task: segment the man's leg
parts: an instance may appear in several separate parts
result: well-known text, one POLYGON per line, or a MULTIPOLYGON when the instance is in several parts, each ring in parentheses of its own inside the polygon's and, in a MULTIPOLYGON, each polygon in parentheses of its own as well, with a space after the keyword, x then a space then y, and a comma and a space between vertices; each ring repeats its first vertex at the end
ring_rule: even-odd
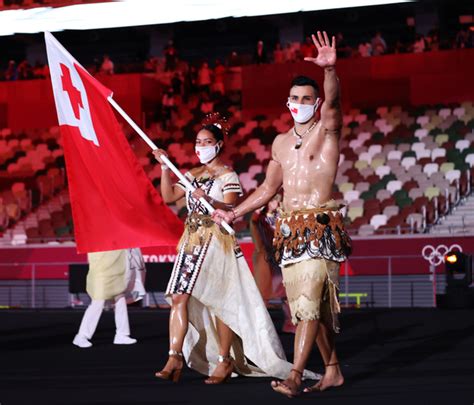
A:
POLYGON ((302 375, 317 336, 320 323, 318 319, 311 320, 311 318, 320 318, 320 309, 319 307, 325 282, 326 271, 324 266, 319 265, 323 262, 312 260, 307 260, 282 268, 282 273, 286 291, 293 319, 297 319, 306 318, 306 320, 299 320, 297 325, 294 346, 294 359, 293 368, 288 378, 281 382, 272 381, 272 385, 273 389, 290 397, 298 394, 301 383, 302 375))
POLYGON ((293 367, 294 369, 302 372, 304 369, 308 360, 310 354, 314 346, 314 343, 319 330, 320 322, 317 320, 311 320, 309 321, 300 321, 297 326, 295 338, 294 349, 294 362, 293 367))
POLYGON ((124 295, 120 295, 115 298, 115 306, 114 310, 116 330, 116 334, 114 340, 114 344, 133 344, 137 342, 137 340, 130 337, 130 331, 127 306, 126 300, 124 295))
POLYGON ((319 320, 311 320, 307 321, 300 321, 297 326, 296 330, 294 346, 294 359, 293 368, 288 378, 282 382, 273 381, 272 386, 274 390, 291 397, 298 394, 302 378, 302 374, 304 370, 316 338, 320 324, 319 320))
POLYGON ((79 330, 72 343, 82 348, 87 348, 93 345, 89 341, 92 337, 95 332, 97 326, 104 307, 105 301, 103 300, 92 300, 90 304, 86 310, 83 316, 79 330))
POLYGON ((296 332, 296 326, 292 324, 291 317, 291 313, 289 305, 287 300, 285 299, 284 298, 282 305, 282 307, 284 315, 284 321, 282 329, 283 332, 287 333, 291 333, 295 334, 296 332))
POLYGON ((338 360, 335 347, 335 334, 331 326, 331 323, 326 318, 320 322, 319 329, 316 339, 316 343, 317 345, 325 365, 325 373, 322 379, 315 385, 306 389, 304 392, 323 391, 327 388, 341 386, 344 382, 344 378, 341 371, 338 360))

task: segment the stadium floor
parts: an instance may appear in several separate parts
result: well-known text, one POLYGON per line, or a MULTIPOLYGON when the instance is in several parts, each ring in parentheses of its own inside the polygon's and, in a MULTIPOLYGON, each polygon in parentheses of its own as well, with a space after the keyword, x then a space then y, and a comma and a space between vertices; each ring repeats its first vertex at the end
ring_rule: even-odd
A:
MULTIPOLYGON (((341 318, 342 331, 337 340, 338 352, 347 383, 342 387, 317 394, 305 394, 291 400, 272 391, 269 378, 234 378, 230 383, 218 386, 206 386, 201 375, 186 368, 179 384, 156 380, 152 374, 164 364, 167 354, 167 310, 130 308, 132 335, 139 339, 138 344, 130 346, 116 346, 111 344, 114 333, 113 315, 111 311, 104 313, 90 349, 78 349, 70 343, 80 323, 83 310, 4 310, 0 312, 0 405, 26 404, 31 405, 68 404, 111 404, 118 405, 143 404, 278 404, 290 401, 323 404, 472 404, 474 400, 474 310, 406 309, 375 309, 346 310, 341 318)), ((293 335, 280 334, 287 355, 291 358, 293 335)), ((310 359, 309 368, 321 372, 321 360, 315 350, 310 359)), ((280 311, 271 311, 278 329, 283 319, 280 311)))

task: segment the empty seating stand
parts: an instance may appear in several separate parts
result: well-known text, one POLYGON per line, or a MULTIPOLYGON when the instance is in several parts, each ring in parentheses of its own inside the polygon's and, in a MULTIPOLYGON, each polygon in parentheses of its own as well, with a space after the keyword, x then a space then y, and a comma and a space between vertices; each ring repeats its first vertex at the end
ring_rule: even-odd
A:
MULTIPOLYGON (((461 207, 470 191, 474 164, 474 108, 472 102, 432 107, 404 109, 399 106, 381 106, 374 110, 352 109, 344 115, 340 151, 339 167, 334 188, 334 198, 345 202, 346 225, 351 234, 366 236, 383 234, 436 231, 446 233, 461 223, 464 227, 473 225, 474 221, 467 209, 461 210, 461 219, 455 219, 452 224, 445 224, 446 215, 453 212, 453 207, 461 207)), ((73 236, 73 226, 64 169, 64 159, 58 127, 14 134, 8 129, 0 130, 0 175, 2 179, 0 194, 0 223, 1 241, 8 243, 29 243, 55 241, 70 241, 73 236)), ((291 115, 286 111, 277 116, 260 116, 242 122, 239 107, 234 105, 229 108, 230 133, 226 140, 223 156, 239 174, 245 193, 251 192, 263 181, 266 168, 271 157, 271 145, 276 135, 288 131, 293 124, 291 115)), ((194 139, 201 117, 195 108, 198 104, 196 100, 191 100, 188 105, 180 105, 180 117, 165 132, 155 123, 146 132, 166 150, 183 172, 199 164, 194 152, 194 139)), ((135 137, 129 136, 134 152, 155 186, 159 186, 161 170, 146 145, 135 137)), ((244 220, 236 225, 243 235, 248 231, 248 223, 244 220)))

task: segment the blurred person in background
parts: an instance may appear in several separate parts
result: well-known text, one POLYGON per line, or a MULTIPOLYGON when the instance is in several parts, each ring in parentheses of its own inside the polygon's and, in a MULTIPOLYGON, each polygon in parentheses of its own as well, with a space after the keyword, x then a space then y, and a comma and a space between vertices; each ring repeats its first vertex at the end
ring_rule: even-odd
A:
POLYGON ((101 64, 100 68, 100 72, 107 75, 113 75, 114 73, 114 64, 108 55, 104 55, 102 64, 101 64))
POLYGON ((217 92, 222 95, 225 93, 225 87, 224 82, 226 69, 219 59, 217 59, 215 64, 214 71, 214 80, 212 86, 212 91, 217 92))
POLYGON ((267 54, 266 49, 262 40, 259 40, 256 47, 253 58, 253 63, 258 64, 263 64, 268 63, 267 54))
POLYGON ((14 81, 18 79, 18 70, 16 64, 17 63, 13 60, 10 60, 8 64, 8 66, 5 72, 5 80, 10 81, 14 81))
POLYGON ((89 270, 87 277, 87 293, 91 298, 91 302, 83 316, 78 333, 74 336, 73 344, 81 348, 88 348, 92 346, 91 340, 94 334, 107 301, 112 301, 114 305, 116 332, 113 343, 120 345, 136 344, 137 340, 130 337, 130 330, 127 307, 127 297, 133 302, 142 299, 145 295, 144 283, 145 277, 145 266, 141 252, 139 248, 101 252, 88 253, 89 270))
POLYGON ((387 47, 386 41, 384 39, 380 31, 376 31, 375 35, 374 36, 371 40, 372 54, 374 56, 382 55, 386 53, 387 47))

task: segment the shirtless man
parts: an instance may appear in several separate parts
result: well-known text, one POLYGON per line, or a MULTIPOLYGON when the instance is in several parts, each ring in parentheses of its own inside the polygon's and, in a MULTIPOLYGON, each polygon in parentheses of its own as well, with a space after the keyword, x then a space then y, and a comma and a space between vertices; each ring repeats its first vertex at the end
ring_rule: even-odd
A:
POLYGON ((274 242, 277 259, 280 263, 293 321, 297 326, 295 338, 293 369, 286 380, 271 382, 274 390, 290 397, 299 395, 302 374, 315 341, 325 364, 325 374, 317 384, 304 390, 304 392, 320 391, 342 385, 344 381, 335 350, 334 333, 338 331, 337 314, 340 310, 337 297, 339 266, 350 252, 350 240, 344 231, 338 205, 331 199, 332 189, 338 167, 339 153, 339 138, 341 133, 342 123, 339 83, 335 68, 336 60, 335 38, 330 42, 327 33, 318 31, 312 38, 318 52, 317 58, 304 58, 324 69, 324 92, 325 100, 321 108, 320 121, 315 114, 320 104, 319 89, 315 81, 301 75, 292 81, 287 105, 294 119, 294 127, 287 132, 276 136, 272 146, 272 159, 268 166, 265 180, 261 186, 237 207, 229 211, 217 210, 213 216, 216 222, 224 221, 231 222, 237 218, 266 204, 282 186, 284 191, 283 212, 276 226, 274 242))

